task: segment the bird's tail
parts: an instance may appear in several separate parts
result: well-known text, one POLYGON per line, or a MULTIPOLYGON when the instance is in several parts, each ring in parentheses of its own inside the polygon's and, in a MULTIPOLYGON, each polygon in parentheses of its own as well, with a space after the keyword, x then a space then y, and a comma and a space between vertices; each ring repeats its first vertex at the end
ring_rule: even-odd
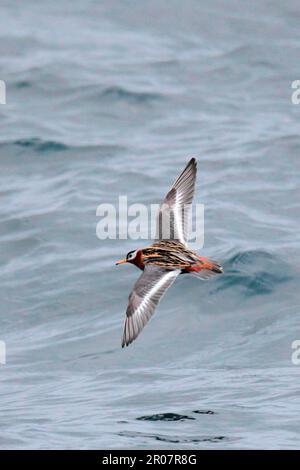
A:
POLYGON ((188 270, 189 273, 199 278, 199 279, 206 280, 218 274, 222 274, 223 273, 223 269, 221 265, 217 262, 213 260, 211 260, 207 258, 199 257, 200 263, 190 267, 188 270))

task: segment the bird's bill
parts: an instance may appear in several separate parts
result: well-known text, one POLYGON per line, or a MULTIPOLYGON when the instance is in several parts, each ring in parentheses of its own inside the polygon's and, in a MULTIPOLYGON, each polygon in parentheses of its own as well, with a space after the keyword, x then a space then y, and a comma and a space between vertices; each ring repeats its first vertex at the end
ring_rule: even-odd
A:
POLYGON ((124 264, 127 263, 127 259, 123 259, 117 262, 116 261, 116 265, 124 264))

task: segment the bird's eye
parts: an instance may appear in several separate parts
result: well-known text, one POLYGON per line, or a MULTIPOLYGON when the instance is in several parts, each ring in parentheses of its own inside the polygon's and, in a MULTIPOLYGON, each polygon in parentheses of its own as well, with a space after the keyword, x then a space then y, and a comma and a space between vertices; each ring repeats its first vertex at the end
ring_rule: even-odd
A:
POLYGON ((127 255, 127 259, 130 260, 134 259, 135 255, 135 252, 132 252, 127 255))

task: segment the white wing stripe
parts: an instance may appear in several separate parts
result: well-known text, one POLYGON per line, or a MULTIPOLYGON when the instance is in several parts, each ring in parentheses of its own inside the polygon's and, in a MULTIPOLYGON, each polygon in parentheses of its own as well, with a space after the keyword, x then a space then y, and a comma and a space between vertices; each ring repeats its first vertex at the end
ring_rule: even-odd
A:
POLYGON ((180 210, 181 208, 181 206, 178 200, 178 193, 176 193, 175 200, 175 207, 174 207, 176 215, 174 222, 174 223, 176 226, 179 240, 182 244, 186 244, 186 242, 183 231, 183 226, 184 226, 182 218, 182 214, 180 210))
POLYGON ((143 273, 137 281, 129 297, 129 301, 126 313, 124 329, 123 332, 122 347, 127 346, 137 337, 153 314, 160 300, 166 291, 172 284, 180 272, 180 269, 169 271, 163 268, 159 268, 155 266, 147 265, 143 273))
POLYGON ((178 273, 177 271, 171 271, 165 275, 155 284, 154 285, 144 297, 141 303, 133 315, 137 315, 139 318, 142 313, 143 315, 144 309, 148 306, 148 302, 151 302, 151 298, 163 287, 168 280, 177 277, 178 273))

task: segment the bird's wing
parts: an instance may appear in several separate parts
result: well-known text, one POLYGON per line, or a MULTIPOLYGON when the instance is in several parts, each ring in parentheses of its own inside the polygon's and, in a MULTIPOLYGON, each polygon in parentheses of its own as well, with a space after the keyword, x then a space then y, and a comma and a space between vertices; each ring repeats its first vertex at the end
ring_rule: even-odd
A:
POLYGON ((156 240, 162 240, 166 239, 179 241, 183 244, 187 246, 189 210, 193 199, 197 170, 197 162, 195 158, 192 158, 189 162, 186 167, 177 179, 168 193, 160 207, 157 219, 156 236, 156 240))
POLYGON ((154 312, 160 300, 166 291, 172 284, 175 280, 180 272, 180 270, 167 270, 163 268, 151 265, 147 265, 144 271, 137 281, 129 297, 129 301, 126 313, 122 343, 122 347, 127 346, 137 337, 154 312))

